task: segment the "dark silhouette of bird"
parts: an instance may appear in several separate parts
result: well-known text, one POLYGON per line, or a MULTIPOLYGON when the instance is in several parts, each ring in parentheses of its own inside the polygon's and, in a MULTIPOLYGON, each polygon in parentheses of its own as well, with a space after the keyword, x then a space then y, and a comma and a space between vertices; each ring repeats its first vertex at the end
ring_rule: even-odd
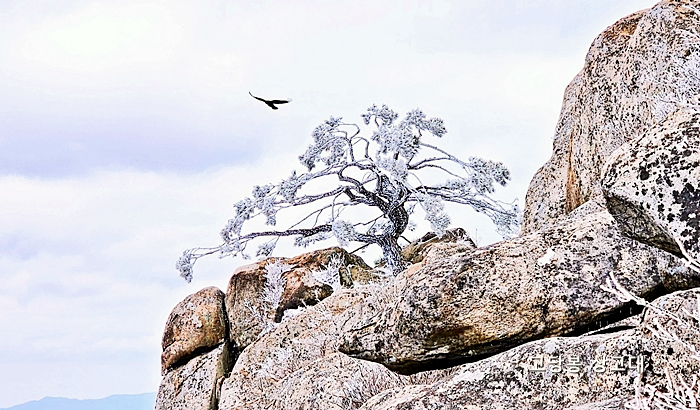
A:
POLYGON ((292 101, 292 99, 282 100, 266 100, 262 98, 254 96, 249 92, 250 95, 254 98, 265 103, 267 105, 273 110, 277 110, 279 108, 275 105, 277 104, 284 104, 288 103, 292 101))

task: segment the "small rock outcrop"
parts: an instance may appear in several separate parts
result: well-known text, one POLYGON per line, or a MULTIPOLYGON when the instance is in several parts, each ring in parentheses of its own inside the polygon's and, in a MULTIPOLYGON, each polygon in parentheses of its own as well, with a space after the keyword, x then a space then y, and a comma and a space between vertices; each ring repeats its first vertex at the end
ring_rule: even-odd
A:
POLYGON ((226 307, 230 328, 230 339, 241 350, 256 340, 269 326, 270 322, 280 322, 285 311, 307 306, 313 306, 334 292, 330 277, 338 278, 336 286, 352 287, 355 282, 366 283, 374 279, 371 268, 360 258, 336 247, 303 254, 293 258, 269 258, 260 262, 238 268, 231 277, 226 295, 226 307), (280 270, 281 278, 277 283, 270 283, 269 279, 272 269, 280 270), (272 302, 262 294, 270 293, 279 292, 278 298, 272 302), (330 279, 324 281, 324 276, 330 279))
POLYGON ((233 360, 228 343, 223 343, 211 351, 189 360, 186 364, 168 370, 163 377, 157 396, 155 410, 218 410, 219 396, 222 382, 232 366, 233 360))
POLYGON ((427 233, 422 237, 410 243, 402 250, 401 254, 404 259, 412 264, 421 263, 434 247, 450 248, 450 246, 445 247, 444 244, 451 244, 460 243, 470 248, 476 248, 476 245, 463 228, 454 228, 446 231, 444 235, 439 236, 432 232, 427 233))
POLYGON ((659 250, 622 236, 608 212, 601 207, 599 212, 580 217, 576 215, 550 229, 419 265, 415 265, 398 275, 384 293, 381 313, 374 318, 367 318, 368 325, 345 334, 339 350, 354 357, 379 362, 391 369, 404 374, 444 367, 494 354, 531 340, 568 333, 583 328, 629 308, 610 294, 601 291, 600 286, 612 272, 631 292, 642 297, 653 297, 665 293, 664 278, 687 274, 681 261, 659 250))
POLYGON ((649 10, 640 11, 620 20, 608 28, 595 39, 586 57, 584 67, 566 89, 560 117, 554 136, 552 157, 532 178, 525 202, 522 232, 526 234, 551 226, 585 202, 601 194, 600 180, 602 168, 608 158, 616 149, 652 128, 680 103, 691 102, 700 92, 700 79, 696 73, 700 56, 697 46, 698 5, 696 0, 664 0, 649 10))
POLYGON ((633 397, 618 397, 612 399, 570 407, 563 410, 620 410, 628 408, 626 406, 632 403, 633 397))
POLYGON ((288 410, 318 408, 320 402, 328 409, 334 408, 347 409, 356 408, 362 405, 374 396, 387 389, 405 386, 408 382, 407 378, 400 376, 383 366, 376 363, 353 359, 341 353, 335 353, 324 357, 299 370, 295 371, 278 382, 269 398, 270 408, 288 410))
POLYGON ((639 241, 661 248, 678 256, 689 258, 700 270, 700 111, 693 109, 682 109, 669 116, 663 123, 621 148, 611 157, 606 165, 602 184, 610 211, 624 234, 639 241))
POLYGON ((224 308, 224 293, 216 287, 208 287, 188 296, 173 309, 167 321, 162 341, 161 370, 163 374, 168 369, 218 345, 222 344, 226 339, 226 314, 224 308))

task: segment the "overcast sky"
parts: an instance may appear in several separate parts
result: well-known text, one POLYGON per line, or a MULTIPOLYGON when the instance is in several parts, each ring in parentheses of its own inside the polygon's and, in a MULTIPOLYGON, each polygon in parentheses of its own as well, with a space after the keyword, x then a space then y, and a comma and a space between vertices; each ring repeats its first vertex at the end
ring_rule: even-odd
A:
MULTIPOLYGON (((199 262, 192 285, 180 280, 173 263, 186 247, 218 245, 218 231, 233 214, 232 204, 250 191, 254 183, 275 182, 287 176, 310 141, 311 129, 333 114, 356 123, 368 105, 385 103, 402 114, 419 106, 427 115, 444 118, 448 133, 439 144, 460 157, 479 156, 504 162, 513 172, 512 184, 496 194, 501 200, 523 199, 531 176, 551 155, 551 142, 565 86, 582 67, 586 51, 597 34, 623 16, 655 4, 648 0, 563 0, 356 1, 137 1, 1 0, 0 5, 0 408, 51 395, 83 399, 158 390, 160 339, 169 311, 185 296, 209 285, 225 289, 230 273, 244 261, 214 258, 199 262), (275 112, 248 96, 248 92, 268 98, 294 98, 275 112)), ((485 218, 457 209, 454 221, 488 243, 499 240, 485 218)))

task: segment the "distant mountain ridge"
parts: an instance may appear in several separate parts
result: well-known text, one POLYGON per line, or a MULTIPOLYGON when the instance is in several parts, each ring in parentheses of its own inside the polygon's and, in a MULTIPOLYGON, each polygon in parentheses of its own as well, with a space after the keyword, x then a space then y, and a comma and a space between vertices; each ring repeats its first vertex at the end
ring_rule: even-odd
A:
POLYGON ((114 395, 99 399, 88 399, 84 400, 50 397, 46 397, 39 400, 29 402, 6 408, 0 410, 153 410, 155 406, 156 393, 143 393, 145 394, 127 395, 114 395))

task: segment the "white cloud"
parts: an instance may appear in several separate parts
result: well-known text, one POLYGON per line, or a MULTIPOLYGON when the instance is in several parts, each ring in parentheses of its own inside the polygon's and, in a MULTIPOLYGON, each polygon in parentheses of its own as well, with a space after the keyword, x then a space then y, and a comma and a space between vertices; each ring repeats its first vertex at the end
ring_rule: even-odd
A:
POLYGON ((184 34, 180 24, 165 4, 130 3, 124 2, 118 4, 90 3, 72 12, 44 20, 19 40, 19 47, 23 56, 27 59, 55 69, 83 73, 110 69, 127 64, 147 64, 162 61, 172 56, 182 40, 184 34))
MULTIPOLYGON (((193 284, 188 286, 177 275, 173 264, 186 247, 218 243, 217 231, 231 214, 231 202, 251 188, 247 182, 266 177, 270 172, 228 168, 186 176, 133 171, 98 172, 88 176, 54 180, 12 176, 0 177, 0 243, 5 243, 0 252, 0 359, 4 369, 16 362, 42 360, 46 370, 58 374, 76 374, 113 383, 111 393, 150 391, 157 389, 159 342, 165 321, 173 306, 185 296, 205 286, 216 285, 224 289, 236 262, 202 263, 193 284), (6 237, 26 238, 29 253, 7 245, 6 237), (128 371, 106 375, 89 373, 102 371, 108 365, 125 366, 128 371), (134 371, 149 375, 137 388, 131 381, 134 371)), ((0 372, 0 407, 50 394, 90 397, 105 391, 106 385, 93 392, 75 384, 75 377, 41 376, 43 386, 23 387, 36 376, 34 366, 18 366, 14 373, 0 372)))

